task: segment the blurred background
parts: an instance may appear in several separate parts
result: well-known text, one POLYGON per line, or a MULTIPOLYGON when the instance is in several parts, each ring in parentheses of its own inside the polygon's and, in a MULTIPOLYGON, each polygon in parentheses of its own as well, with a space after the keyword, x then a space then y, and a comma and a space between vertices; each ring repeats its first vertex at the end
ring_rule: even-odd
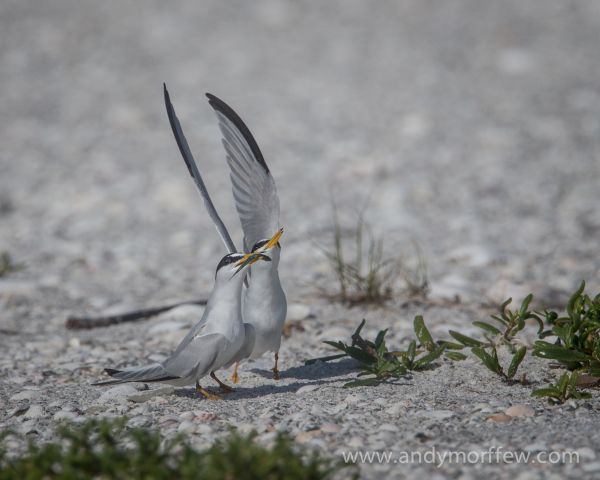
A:
POLYGON ((162 81, 166 82, 189 142, 217 207, 239 245, 241 235, 216 121, 203 93, 215 93, 237 110, 255 135, 278 185, 285 235, 281 273, 291 301, 314 296, 316 287, 327 287, 329 267, 315 245, 331 244, 332 200, 338 205, 342 226, 353 228, 357 213, 366 204, 365 217, 391 253, 404 252, 414 239, 424 249, 433 296, 500 299, 506 295, 534 291, 551 300, 586 279, 592 288, 600 286, 600 55, 600 3, 593 1, 509 1, 451 0, 294 2, 275 0, 246 1, 104 2, 2 0, 0 12, 0 248, 27 268, 0 282, 0 294, 6 307, 5 326, 18 322, 24 313, 40 318, 82 311, 101 311, 201 296, 211 289, 215 266, 224 252, 172 138, 162 99, 162 81))

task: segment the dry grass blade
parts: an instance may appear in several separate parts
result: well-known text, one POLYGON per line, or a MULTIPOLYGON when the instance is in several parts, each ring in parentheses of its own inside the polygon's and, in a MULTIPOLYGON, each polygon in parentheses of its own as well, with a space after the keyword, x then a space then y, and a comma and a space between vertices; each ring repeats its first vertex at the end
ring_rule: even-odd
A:
POLYGON ((382 304, 391 297, 398 280, 403 279, 406 284, 406 291, 409 296, 426 296, 428 289, 427 271, 426 264, 422 251, 415 242, 415 248, 417 252, 416 266, 410 269, 401 257, 385 258, 383 238, 377 238, 364 219, 363 214, 359 215, 356 225, 351 233, 345 236, 342 229, 335 206, 333 210, 333 248, 329 250, 321 248, 325 256, 330 263, 338 284, 338 293, 325 292, 326 296, 351 306, 359 304, 382 304), (352 253, 347 255, 344 246, 351 237, 353 240, 352 253))

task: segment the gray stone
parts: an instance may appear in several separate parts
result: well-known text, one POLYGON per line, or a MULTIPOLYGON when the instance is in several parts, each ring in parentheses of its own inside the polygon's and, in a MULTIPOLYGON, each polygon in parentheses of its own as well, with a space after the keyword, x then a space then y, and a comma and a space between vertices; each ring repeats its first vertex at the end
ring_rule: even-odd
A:
POLYGON ((72 421, 78 418, 78 414, 72 411, 63 410, 56 412, 53 417, 53 420, 58 421, 72 421))
POLYGON ((531 417, 535 415, 535 411, 531 406, 527 405, 514 405, 505 410, 506 415, 513 417, 531 417))
POLYGON ((10 401, 17 402, 17 401, 28 400, 33 400, 37 399, 41 396, 41 392, 38 390, 24 390, 10 397, 10 401))
POLYGON ((436 420, 443 420, 448 419, 455 416, 456 414, 455 412, 448 410, 434 410, 430 411, 427 411, 421 412, 421 416, 431 419, 436 420))
POLYGON ((126 395, 127 400, 130 401, 139 403, 147 401, 154 397, 164 395, 171 395, 174 391, 174 386, 162 386, 162 387, 150 389, 129 394, 126 395))
POLYGON ((182 433, 193 433, 195 432, 197 428, 197 424, 193 422, 188 420, 183 420, 185 421, 181 422, 177 430, 182 433))
POLYGON ((44 411, 41 405, 31 405, 28 410, 24 413, 23 417, 27 419, 36 419, 41 417, 44 416, 44 411))
POLYGON ((341 428, 338 424, 330 423, 325 423, 320 426, 320 430, 325 433, 335 433, 340 432, 341 428))
POLYGON ((309 305, 296 303, 288 304, 287 315, 287 321, 298 321, 306 319, 311 316, 311 309, 309 305))
POLYGON ((115 387, 110 388, 102 393, 97 400, 98 403, 103 403, 125 401, 127 400, 128 395, 132 395, 147 389, 148 387, 144 384, 123 384, 115 387))
POLYGON ((598 461, 594 462, 584 463, 581 468, 585 472, 595 472, 600 471, 600 461, 598 461))
POLYGON ((298 395, 302 395, 308 393, 313 392, 319 389, 319 385, 306 385, 301 387, 296 391, 297 396, 298 395))

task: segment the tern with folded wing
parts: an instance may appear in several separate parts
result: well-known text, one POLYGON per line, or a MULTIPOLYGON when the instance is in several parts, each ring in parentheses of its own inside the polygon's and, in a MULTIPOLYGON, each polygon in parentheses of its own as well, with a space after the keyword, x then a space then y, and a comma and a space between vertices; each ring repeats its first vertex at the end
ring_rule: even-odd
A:
POLYGON ((242 322, 241 292, 243 280, 250 265, 260 260, 269 262, 270 258, 262 253, 243 254, 239 253, 225 255, 218 265, 215 277, 215 283, 202 318, 189 332, 170 356, 162 362, 140 367, 121 369, 106 368, 105 372, 114 378, 93 385, 105 385, 130 382, 161 382, 177 386, 196 385, 196 390, 209 399, 214 400, 221 397, 210 393, 200 386, 199 382, 204 376, 210 375, 224 392, 233 390, 217 378, 214 372, 223 367, 227 367, 250 355, 254 348, 255 336, 253 325, 242 322))

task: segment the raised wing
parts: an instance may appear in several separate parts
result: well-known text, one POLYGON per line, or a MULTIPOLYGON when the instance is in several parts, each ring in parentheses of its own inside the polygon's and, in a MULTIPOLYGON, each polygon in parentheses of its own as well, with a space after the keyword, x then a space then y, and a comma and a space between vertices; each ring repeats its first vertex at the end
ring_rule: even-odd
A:
POLYGON ((179 121, 177 117, 165 84, 164 84, 164 99, 169 121, 179 149, 191 175, 195 182, 201 194, 208 212, 215 225, 217 231, 229 252, 233 253, 238 251, 235 246, 223 222, 217 212, 207 190, 196 163, 183 132, 179 121))
POLYGON ((215 111, 217 115, 229 166, 234 198, 244 233, 244 250, 249 252, 257 241, 270 238, 279 228, 279 201, 274 180, 255 140, 249 129, 232 108, 215 96, 207 93, 210 104, 215 111))

